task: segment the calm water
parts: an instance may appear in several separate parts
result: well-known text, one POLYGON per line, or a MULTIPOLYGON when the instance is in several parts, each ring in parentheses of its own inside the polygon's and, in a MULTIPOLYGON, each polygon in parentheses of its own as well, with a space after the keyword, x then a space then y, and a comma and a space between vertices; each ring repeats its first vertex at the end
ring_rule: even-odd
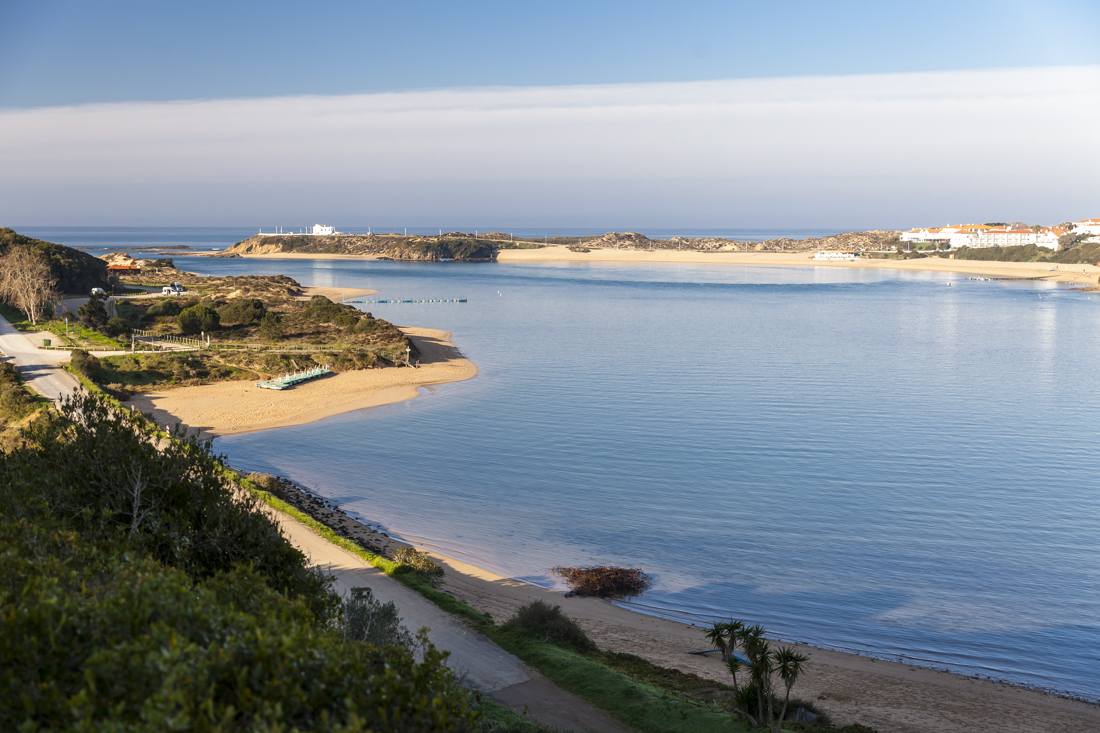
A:
MULTIPOLYGON (((209 273, 286 273, 306 284, 374 288, 393 298, 467 297, 467 304, 361 306, 396 323, 447 329, 481 371, 473 381, 428 389, 415 401, 337 417, 307 426, 220 439, 216 444, 237 466, 286 474, 404 537, 513 577, 553 587, 552 564, 643 564, 657 583, 636 605, 643 610, 698 622, 731 615, 764 624, 783 638, 888 656, 1100 698, 1100 508, 1096 418, 1100 404, 1093 377, 1100 352, 1100 300, 1047 284, 972 282, 942 275, 695 265, 425 264, 176 259, 184 268, 209 273)), ((149 244, 218 249, 253 234, 254 228, 155 229, 17 228, 21 232, 76 246, 107 250, 149 244)), ((829 233, 665 230, 649 236, 724 234, 743 239, 829 233)), ((597 233, 584 230, 547 230, 551 236, 597 233)))
POLYGON ((1100 460, 1096 448, 1100 401, 1093 378, 1100 353, 1100 301, 1050 284, 977 282, 935 274, 690 265, 481 265, 217 260, 194 258, 178 264, 203 273, 287 273, 305 284, 372 287, 393 298, 467 297, 468 304, 360 306, 396 323, 444 328, 482 371, 473 381, 433 388, 412 402, 340 416, 311 425, 219 439, 215 446, 240 467, 286 474, 406 538, 513 577, 552 587, 551 565, 599 563, 644 565, 657 583, 637 604, 645 610, 698 622, 731 615, 763 624, 783 638, 947 667, 1096 697, 1100 695, 1100 460))

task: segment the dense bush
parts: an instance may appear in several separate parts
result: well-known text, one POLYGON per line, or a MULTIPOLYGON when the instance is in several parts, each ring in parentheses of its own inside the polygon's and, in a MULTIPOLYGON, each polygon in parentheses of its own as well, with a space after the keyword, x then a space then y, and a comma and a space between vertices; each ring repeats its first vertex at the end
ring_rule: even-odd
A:
POLYGON ((231 302, 218 310, 222 325, 249 324, 261 320, 264 316, 266 311, 263 301, 259 299, 242 299, 231 302))
POLYGON ((408 569, 416 572, 435 584, 444 576, 444 569, 427 555, 408 547, 402 547, 393 553, 392 559, 408 569))
POLYGON ((177 316, 181 313, 184 308, 195 304, 191 301, 183 301, 179 300, 178 296, 170 296, 151 305, 146 309, 146 315, 150 317, 177 316))
POLYGON ((584 652, 596 651, 597 647, 575 621, 564 614, 559 606, 536 600, 520 608, 514 617, 504 624, 504 628, 526 636, 535 637, 584 652))
POLYGON ((0 426, 16 422, 33 412, 37 405, 33 396, 24 389, 22 379, 16 367, 8 362, 0 362, 0 426))
POLYGON ((107 322, 104 329, 109 336, 116 337, 127 335, 133 330, 129 321, 123 318, 115 317, 111 317, 107 322))
POLYGON ((351 595, 343 601, 341 612, 341 631, 345 641, 355 641, 369 643, 379 647, 388 646, 400 646, 414 652, 420 645, 406 627, 402 625, 398 610, 393 602, 382 603, 374 598, 369 587, 351 588, 351 595))
POLYGON ((73 350, 70 354, 70 365, 73 370, 91 380, 96 381, 101 378, 101 365, 98 358, 83 350, 73 350))
POLYGON ((289 545, 251 497, 227 485, 221 466, 204 445, 189 438, 160 446, 156 437, 144 435, 144 419, 112 411, 98 398, 84 395, 63 406, 64 415, 38 421, 25 432, 26 446, 0 455, 0 645, 0 730, 144 731, 163 730, 463 731, 472 725, 465 698, 439 653, 427 644, 420 664, 401 646, 382 648, 347 638, 339 626, 340 604, 325 578, 307 568, 303 555, 289 545))
POLYGON ((218 312, 206 305, 199 304, 184 309, 177 317, 177 323, 184 334, 197 334, 201 332, 211 332, 217 330, 220 325, 220 318, 218 312))
POLYGON ((272 312, 266 312, 260 320, 259 331, 261 337, 269 341, 277 340, 283 336, 282 318, 277 314, 272 312))
POLYGON ((94 330, 102 330, 106 325, 108 318, 105 306, 106 300, 104 296, 98 295, 93 295, 82 305, 78 309, 77 314, 81 324, 86 328, 94 330))
POLYGON ((563 578, 575 595, 614 598, 635 596, 647 590, 652 585, 652 579, 640 569, 609 566, 597 566, 574 568, 557 566, 552 569, 553 573, 563 578))

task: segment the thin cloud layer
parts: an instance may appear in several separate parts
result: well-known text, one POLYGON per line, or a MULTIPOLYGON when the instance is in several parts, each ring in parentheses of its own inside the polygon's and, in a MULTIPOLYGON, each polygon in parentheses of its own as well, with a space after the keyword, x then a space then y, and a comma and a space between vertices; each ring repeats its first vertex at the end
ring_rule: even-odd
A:
POLYGON ((713 226, 909 225, 998 215, 1049 220, 1095 216, 1100 144, 1094 130, 1100 107, 1100 67, 1064 68, 569 87, 448 90, 365 95, 97 105, 0 111, 0 219, 26 223, 246 223, 275 216, 356 221, 400 218, 411 224, 493 222, 562 225, 713 226))

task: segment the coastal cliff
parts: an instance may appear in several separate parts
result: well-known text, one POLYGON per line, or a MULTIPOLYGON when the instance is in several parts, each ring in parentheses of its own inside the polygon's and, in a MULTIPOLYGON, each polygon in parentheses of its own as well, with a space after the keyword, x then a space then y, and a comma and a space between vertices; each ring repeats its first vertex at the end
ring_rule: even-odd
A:
POLYGON ((394 234, 341 234, 325 236, 301 235, 259 235, 237 243, 215 256, 228 257, 283 254, 290 253, 299 254, 371 256, 381 259, 413 261, 492 261, 501 250, 540 248, 546 246, 568 246, 573 249, 688 250, 710 252, 795 252, 840 249, 885 250, 897 244, 900 232, 887 229, 838 234, 826 237, 801 239, 781 238, 761 242, 711 238, 689 238, 651 239, 637 232, 610 232, 599 236, 577 237, 517 238, 498 232, 477 235, 455 232, 434 236, 409 236, 394 234))

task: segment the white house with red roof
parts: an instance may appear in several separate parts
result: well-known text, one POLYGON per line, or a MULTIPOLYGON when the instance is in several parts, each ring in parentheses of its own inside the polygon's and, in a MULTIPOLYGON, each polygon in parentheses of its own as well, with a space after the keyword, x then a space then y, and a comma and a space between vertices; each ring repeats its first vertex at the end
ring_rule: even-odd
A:
POLYGON ((1029 228, 1018 228, 1007 226, 990 228, 978 234, 977 243, 973 246, 981 248, 990 247, 1004 247, 1037 244, 1037 233, 1029 228))
POLYGON ((1087 233, 1091 235, 1100 235, 1100 219, 1092 218, 1073 222, 1075 233, 1087 233))

